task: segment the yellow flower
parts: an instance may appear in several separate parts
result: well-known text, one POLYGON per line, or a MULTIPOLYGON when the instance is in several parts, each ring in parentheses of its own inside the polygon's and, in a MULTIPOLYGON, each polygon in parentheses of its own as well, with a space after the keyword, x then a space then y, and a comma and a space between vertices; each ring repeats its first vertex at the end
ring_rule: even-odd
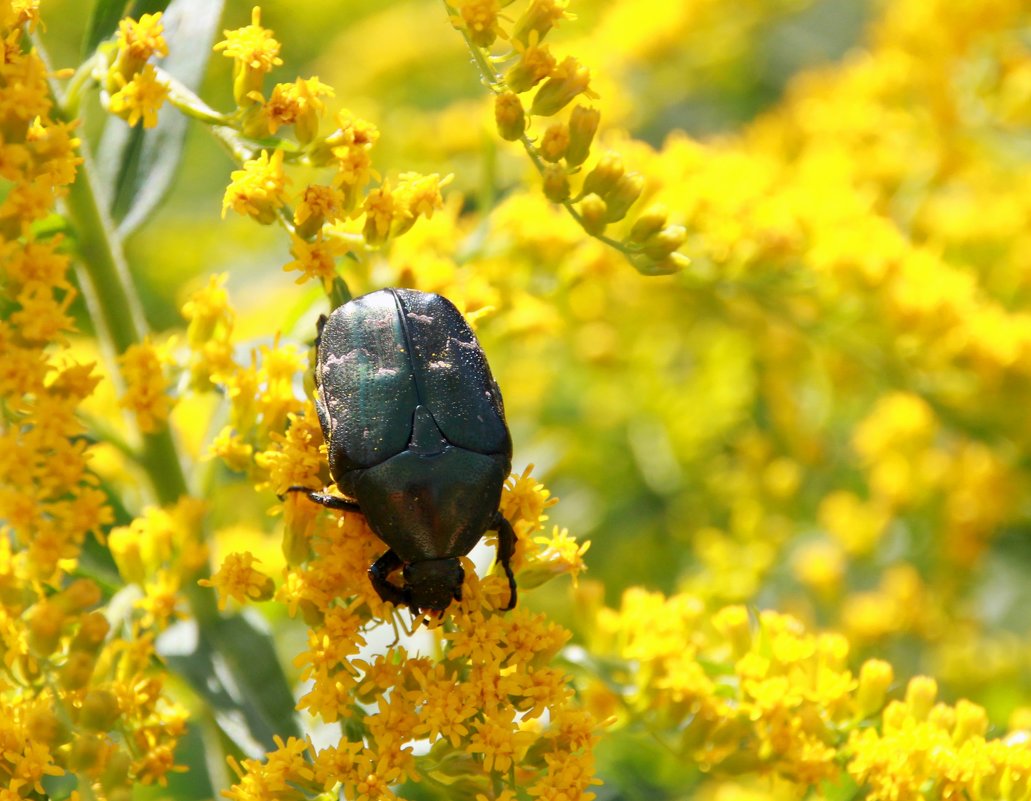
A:
POLYGON ((318 133, 319 120, 325 108, 324 97, 333 97, 333 88, 320 82, 316 76, 308 79, 299 78, 293 83, 280 83, 275 86, 269 99, 263 104, 262 112, 267 124, 268 133, 275 134, 280 126, 293 125, 299 142, 303 145, 312 141, 318 133))
POLYGON ((518 39, 513 42, 515 48, 520 54, 519 61, 504 74, 504 82, 513 93, 524 93, 552 74, 557 62, 547 45, 539 43, 542 37, 534 30, 525 44, 518 39))
POLYGON ((339 190, 335 187, 311 184, 306 186, 300 200, 295 207, 294 220, 298 235, 306 238, 315 236, 326 222, 335 222, 343 216, 343 198, 339 190))
POLYGON ((573 15, 567 11, 568 0, 531 0, 527 9, 515 24, 513 31, 513 38, 522 43, 528 43, 534 35, 542 40, 552 28, 565 19, 574 19, 573 15))
POLYGON ((451 18, 455 27, 466 30, 472 42, 480 47, 489 47, 500 34, 504 39, 504 33, 498 25, 498 17, 501 7, 499 0, 459 0, 456 4, 460 16, 451 18))
POLYGON ((135 61, 141 64, 156 55, 160 57, 168 55, 168 47, 163 35, 162 12, 151 14, 143 14, 138 21, 130 18, 122 19, 119 23, 117 37, 117 42, 120 50, 124 50, 135 61))
POLYGON ((519 730, 513 726, 513 717, 514 713, 511 709, 507 711, 497 711, 485 710, 484 719, 473 724, 471 736, 465 750, 470 754, 482 756, 484 770, 488 772, 506 773, 514 763, 518 764, 523 758, 534 737, 532 732, 519 730))
POLYGON ((133 345, 118 358, 127 389, 119 402, 122 407, 130 410, 135 414, 140 430, 146 433, 155 431, 167 421, 173 399, 169 393, 172 384, 165 376, 163 367, 168 361, 168 356, 156 347, 149 338, 142 343, 133 345))
POLYGON ((159 79, 154 66, 148 63, 127 82, 119 76, 118 82, 124 84, 110 97, 109 107, 112 112, 125 119, 131 127, 142 120, 144 128, 154 128, 157 124, 157 112, 168 97, 168 87, 159 79))
POLYGON ((327 238, 318 238, 310 242, 297 237, 292 237, 291 254, 295 258, 283 266, 284 271, 297 271, 301 273, 294 282, 300 284, 312 279, 319 279, 327 291, 338 274, 338 259, 351 250, 346 243, 335 237, 327 238))
POLYGON ((242 106, 247 104, 252 92, 260 92, 262 80, 273 68, 283 63, 279 56, 280 44, 274 37, 272 31, 262 27, 260 23, 260 8, 256 6, 252 9, 251 24, 242 28, 223 31, 225 39, 215 44, 214 48, 215 52, 222 51, 224 56, 234 60, 234 96, 238 104, 242 106))
POLYGON ((571 56, 563 60, 552 72, 550 76, 536 92, 530 108, 530 114, 540 116, 552 116, 581 94, 591 98, 597 98, 596 94, 590 90, 590 71, 571 56))
POLYGON ((230 597, 240 603, 268 600, 275 590, 273 580, 252 566, 257 560, 248 552, 229 554, 211 579, 202 579, 198 581, 201 586, 215 588, 219 596, 218 602, 220 610, 225 608, 230 597))
POLYGON ((382 185, 368 193, 364 202, 365 221, 362 232, 365 242, 370 246, 377 246, 385 243, 390 234, 391 227, 396 219, 402 219, 406 212, 396 200, 393 192, 385 181, 382 185))
POLYGON ((275 220, 279 210, 286 201, 286 186, 290 182, 283 169, 283 150, 275 150, 270 158, 268 152, 263 150, 258 158, 244 161, 243 169, 231 172, 231 181, 223 197, 222 215, 231 208, 238 213, 250 216, 262 224, 269 224, 275 220))

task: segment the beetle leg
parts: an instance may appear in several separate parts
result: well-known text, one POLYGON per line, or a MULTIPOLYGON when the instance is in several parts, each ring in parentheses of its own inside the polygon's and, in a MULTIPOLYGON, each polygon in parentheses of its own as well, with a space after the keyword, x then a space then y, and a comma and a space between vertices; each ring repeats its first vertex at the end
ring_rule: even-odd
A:
POLYGON ((303 492, 313 502, 334 510, 343 510, 361 512, 360 506, 354 502, 328 493, 311 490, 302 486, 292 486, 287 489, 287 492, 303 492))
POLYGON ((495 515, 491 526, 498 531, 498 561, 503 568, 508 580, 510 591, 510 601, 503 611, 508 611, 515 607, 517 599, 517 589, 510 563, 515 551, 516 539, 515 530, 499 510, 495 515))
POLYGON ((396 606, 410 606, 409 594, 406 590, 388 581, 388 576, 404 565, 402 561, 393 550, 388 550, 370 567, 368 574, 371 582, 377 593, 383 601, 392 603, 396 606))

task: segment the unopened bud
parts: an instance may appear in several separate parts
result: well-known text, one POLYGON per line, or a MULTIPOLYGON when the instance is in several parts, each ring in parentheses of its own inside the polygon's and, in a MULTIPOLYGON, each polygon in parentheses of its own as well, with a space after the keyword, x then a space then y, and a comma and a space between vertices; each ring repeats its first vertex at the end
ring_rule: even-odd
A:
POLYGON ((628 236, 630 241, 636 243, 643 243, 663 229, 668 218, 668 210, 663 206, 653 206, 642 213, 633 224, 628 236))
POLYGON ((68 767, 73 771, 87 773, 98 765, 102 756, 106 749, 106 740, 103 735, 85 734, 79 734, 73 743, 68 758, 68 767))
POLYGON ((82 702, 79 721, 87 729, 94 731, 108 731, 112 729, 119 718, 120 712, 118 700, 111 692, 101 689, 90 689, 82 702))
POLYGON ((119 749, 110 754, 100 780, 109 800, 111 801, 112 791, 129 786, 129 775, 132 764, 132 758, 124 751, 119 749))
POLYGON ((565 157, 567 164, 572 167, 578 166, 584 163, 589 155, 591 146, 600 122, 600 112, 596 109, 577 104, 571 112, 568 125, 569 131, 569 142, 566 150, 565 157))
POLYGON ((543 192, 548 199, 555 203, 562 203, 570 198, 570 185, 568 177, 564 168, 558 165, 547 165, 543 174, 543 192))
POLYGON ((603 233, 607 225, 606 220, 607 208, 603 199, 596 194, 592 193, 584 197, 580 203, 580 210, 583 227, 590 235, 597 236, 603 233))
POLYGON ((623 176, 609 192, 604 196, 608 209, 606 218, 608 222, 615 222, 624 218, 631 207, 641 195, 644 187, 644 178, 638 173, 632 173, 623 176))
POLYGON ((938 688, 937 683, 933 678, 924 676, 916 676, 909 681, 905 696, 905 702, 913 719, 917 721, 922 721, 926 720, 937 696, 938 688))
POLYGON ((656 261, 660 260, 676 250, 686 241, 687 233, 683 226, 673 225, 665 228, 647 240, 644 245, 644 253, 656 261))
POLYGON ((612 190, 618 181, 623 177, 625 170, 622 159, 617 153, 609 152, 602 156, 595 167, 588 173, 584 181, 582 192, 585 195, 593 193, 603 196, 612 190))
POLYGON ((68 726, 63 722, 51 708, 37 708, 30 713, 27 722, 27 731, 32 741, 47 744, 53 751, 60 745, 68 741, 71 733, 68 726))
POLYGON ((60 683, 63 688, 70 690, 76 690, 85 687, 91 679, 95 665, 95 659, 93 655, 83 651, 70 651, 67 660, 60 673, 60 683))
POLYGON ((55 602, 59 604, 62 609, 68 613, 76 613, 98 604, 101 598, 101 590, 94 580, 86 579, 77 579, 55 597, 55 602))
POLYGON ((858 719, 863 719, 873 716, 883 706, 887 692, 894 678, 892 665, 884 660, 870 659, 863 663, 861 668, 856 696, 856 710, 858 719))
POLYGON ((630 259, 635 268, 643 275, 656 276, 673 274, 682 270, 691 264, 690 258, 679 252, 673 252, 659 259, 654 259, 642 253, 631 255, 630 259))
POLYGON ((109 622, 101 612, 96 611, 85 615, 81 619, 79 629, 71 643, 71 650, 77 650, 95 654, 104 642, 110 628, 109 622))
POLYGON ((516 141, 524 134, 526 123, 525 114, 520 98, 513 92, 507 91, 495 97, 495 118, 500 136, 507 141, 516 141))
POLYGON ((33 653, 39 656, 48 656, 56 650, 60 641, 62 627, 65 621, 65 614, 58 605, 47 600, 42 600, 30 612, 28 624, 29 644, 33 653))
POLYGON ((565 153, 569 143, 569 128, 563 123, 559 122, 549 126, 542 137, 539 149, 542 158, 546 161, 554 163, 559 161, 565 153))

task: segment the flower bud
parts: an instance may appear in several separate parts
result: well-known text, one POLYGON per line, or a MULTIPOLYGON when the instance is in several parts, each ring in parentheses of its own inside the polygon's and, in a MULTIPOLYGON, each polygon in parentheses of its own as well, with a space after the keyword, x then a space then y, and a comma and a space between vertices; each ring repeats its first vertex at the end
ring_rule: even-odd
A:
POLYGON ((976 737, 984 737, 989 725, 986 711, 983 707, 961 698, 956 704, 955 709, 956 716, 955 729, 952 736, 955 743, 960 745, 969 739, 976 737))
POLYGON ((83 651, 70 651, 67 660, 60 673, 60 683, 63 688, 70 690, 81 689, 87 685, 92 677, 95 665, 95 656, 83 651))
POLYGON ((99 603, 101 599, 101 592, 99 586, 91 579, 77 579, 55 597, 54 601, 67 613, 72 614, 80 612, 99 603))
POLYGON ((32 610, 29 616, 28 626, 29 634, 29 644, 33 653, 39 656, 48 656, 56 650, 59 644, 63 625, 65 621, 65 615, 58 605, 47 600, 42 600, 32 610))
POLYGON ((583 228, 591 235, 597 236, 603 233, 607 225, 606 220, 607 208, 604 200, 596 194, 592 193, 581 199, 579 210, 581 215, 583 228))
POLYGON ((86 729, 94 731, 108 731, 112 729, 120 716, 120 711, 117 699, 110 691, 95 688, 88 691, 82 703, 80 711, 79 721, 86 729))
POLYGON ((916 676, 909 681, 905 696, 905 702, 913 719, 917 721, 925 721, 936 699, 938 689, 937 683, 933 678, 924 676, 916 676))
POLYGON ((558 165, 547 165, 543 174, 543 192, 548 199, 555 203, 562 203, 570 198, 570 185, 568 177, 564 168, 558 165))
POLYGON ((676 250, 686 241, 687 233, 683 226, 671 225, 663 229, 657 234, 649 238, 644 245, 644 253, 656 261, 660 260, 676 250))
POLYGON ((531 106, 530 113, 537 116, 550 116, 558 112, 579 95, 588 91, 590 80, 590 71, 572 57, 568 57, 556 69, 552 77, 545 81, 535 95, 531 106))
POLYGON ((68 758, 68 766, 72 771, 87 773, 99 765, 103 753, 106 749, 104 735, 86 734, 79 734, 72 745, 68 758))
POLYGON ((645 254, 635 254, 630 256, 630 260, 635 268, 642 274, 651 276, 668 275, 681 271, 692 263, 688 256, 678 252, 674 252, 658 259, 654 259, 645 254))
POLYGON ((572 167, 581 165, 587 158, 600 121, 600 112, 596 109, 577 104, 573 109, 570 115, 568 126, 569 130, 569 142, 566 150, 565 157, 567 164, 572 167))
POLYGON ((856 709, 858 719, 864 719, 872 716, 883 706, 887 691, 893 680, 893 670, 890 663, 876 659, 870 659, 863 663, 860 672, 858 687, 856 695, 856 709))
POLYGON ((526 124, 525 113, 519 98, 514 92, 507 91, 495 97, 495 118, 500 136, 507 141, 516 141, 524 134, 526 124))
POLYGON ((608 222, 615 222, 624 218, 632 205, 639 199, 644 187, 644 178, 638 173, 632 173, 619 179, 614 187, 608 192, 604 196, 608 209, 606 218, 608 222))
POLYGON ((631 242, 642 243, 661 231, 665 227, 668 216, 668 211, 664 206, 658 205, 648 209, 639 216, 631 228, 628 238, 631 242))
POLYGON ((95 654, 104 642, 110 628, 109 622, 101 612, 95 611, 81 617, 79 629, 72 641, 70 649, 95 654))
POLYGON ((51 750, 55 750, 59 745, 68 742, 71 734, 69 728, 51 708, 36 708, 30 714, 27 720, 27 731, 32 742, 45 743, 51 750))
POLYGON ((569 143, 569 129, 564 123, 558 122, 548 127, 542 138, 538 149, 542 158, 546 161, 553 163, 558 162, 564 155, 569 143))
POLYGON ((110 754, 100 779, 101 785, 104 789, 109 801, 111 801, 113 791, 130 786, 129 774, 132 764, 132 758, 124 751, 119 749, 110 754))
POLYGON ((582 189, 582 194, 586 195, 592 193, 603 196, 613 189, 618 181, 623 177, 625 169, 622 159, 617 153, 609 152, 600 158, 597 164, 586 176, 582 189))

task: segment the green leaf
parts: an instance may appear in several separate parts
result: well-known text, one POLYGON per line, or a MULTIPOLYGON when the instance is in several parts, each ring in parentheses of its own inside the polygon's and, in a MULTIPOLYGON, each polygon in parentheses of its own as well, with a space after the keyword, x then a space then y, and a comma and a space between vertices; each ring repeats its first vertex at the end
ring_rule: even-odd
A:
MULTIPOLYGON (((177 174, 189 121, 171 106, 164 106, 159 113, 157 126, 149 131, 139 126, 130 128, 121 119, 108 118, 98 151, 98 167, 110 188, 110 210, 122 238, 127 237, 155 211, 169 191, 177 174)), ((133 13, 149 13, 150 7, 166 6, 163 23, 170 54, 161 63, 162 68, 191 90, 196 90, 202 81, 222 12, 223 0, 172 0, 172 2, 137 2, 133 13)))
POLYGON ((118 23, 126 14, 127 0, 96 0, 91 12, 89 21, 86 28, 86 34, 83 41, 83 60, 93 54, 99 44, 113 34, 117 28, 118 23))
POLYGON ((272 737, 300 737, 300 730, 295 715, 295 702, 273 646, 271 633, 262 619, 255 613, 246 612, 236 616, 216 619, 202 628, 195 620, 184 620, 170 627, 157 640, 157 650, 172 670, 185 679, 197 694, 207 701, 218 725, 229 739, 248 757, 258 758, 277 748, 272 737))

